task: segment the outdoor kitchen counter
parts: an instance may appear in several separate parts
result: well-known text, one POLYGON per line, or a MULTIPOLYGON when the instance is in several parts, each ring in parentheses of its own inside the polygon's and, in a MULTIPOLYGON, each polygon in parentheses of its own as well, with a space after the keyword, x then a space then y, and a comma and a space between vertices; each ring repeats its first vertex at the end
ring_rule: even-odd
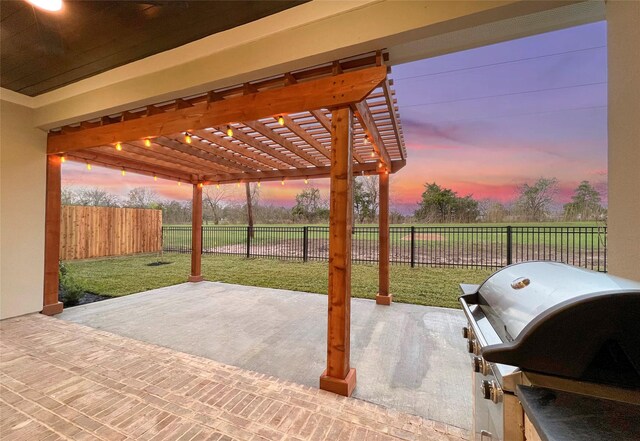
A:
POLYGON ((521 402, 526 415, 534 427, 540 439, 544 441, 575 441, 590 440, 607 441, 640 440, 640 405, 635 405, 539 387, 531 387, 519 385, 517 389, 517 396, 521 402))

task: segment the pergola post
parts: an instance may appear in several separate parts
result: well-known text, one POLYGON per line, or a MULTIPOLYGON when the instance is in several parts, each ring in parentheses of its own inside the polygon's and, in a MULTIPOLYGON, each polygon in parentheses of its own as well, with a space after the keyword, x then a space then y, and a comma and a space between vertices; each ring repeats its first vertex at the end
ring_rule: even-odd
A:
POLYGON ((41 312, 46 315, 54 315, 62 312, 63 308, 63 304, 58 299, 59 277, 60 239, 61 217, 61 158, 57 155, 47 155, 46 183, 45 235, 44 278, 43 307, 41 312))
POLYGON ((379 175, 379 290, 376 296, 376 303, 380 305, 390 305, 392 301, 392 297, 389 291, 389 280, 390 276, 389 263, 390 246, 389 243, 390 238, 389 223, 389 174, 385 172, 379 175))
POLYGON ((329 264, 328 297, 327 367, 320 378, 320 388, 344 396, 350 396, 356 384, 356 370, 350 367, 350 316, 351 294, 351 246, 353 207, 352 180, 353 176, 352 163, 352 124, 353 116, 350 108, 340 108, 332 111, 331 132, 332 145, 331 154, 330 189, 329 264))
POLYGON ((191 264, 191 273, 188 279, 189 282, 199 282, 203 280, 201 273, 202 240, 202 185, 199 183, 193 185, 192 214, 192 231, 191 264))

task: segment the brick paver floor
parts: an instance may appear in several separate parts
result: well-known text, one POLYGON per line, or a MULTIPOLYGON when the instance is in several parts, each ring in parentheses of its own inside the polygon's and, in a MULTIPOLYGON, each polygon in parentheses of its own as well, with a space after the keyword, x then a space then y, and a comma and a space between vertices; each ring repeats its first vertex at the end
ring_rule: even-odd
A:
POLYGON ((461 440, 465 434, 459 429, 394 411, 356 399, 346 398, 198 357, 37 314, 0 321, 0 436, 2 440, 183 440, 328 440, 332 441, 461 440))

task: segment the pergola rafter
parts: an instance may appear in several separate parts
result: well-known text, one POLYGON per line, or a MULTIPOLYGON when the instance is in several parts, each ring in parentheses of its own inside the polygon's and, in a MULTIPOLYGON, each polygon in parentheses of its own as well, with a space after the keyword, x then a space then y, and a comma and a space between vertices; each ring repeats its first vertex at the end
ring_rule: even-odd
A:
POLYGON ((349 396, 355 387, 356 375, 349 361, 351 237, 354 175, 380 175, 380 229, 379 287, 375 302, 384 305, 392 304, 389 289, 389 176, 402 168, 406 162, 406 151, 395 96, 382 53, 378 52, 218 90, 113 114, 51 131, 48 136, 47 223, 44 312, 57 313, 62 307, 57 301, 59 251, 54 240, 60 229, 60 156, 68 159, 193 184, 192 261, 190 282, 202 281, 201 257, 202 194, 204 185, 318 178, 331 178, 327 367, 320 379, 320 388, 349 396))

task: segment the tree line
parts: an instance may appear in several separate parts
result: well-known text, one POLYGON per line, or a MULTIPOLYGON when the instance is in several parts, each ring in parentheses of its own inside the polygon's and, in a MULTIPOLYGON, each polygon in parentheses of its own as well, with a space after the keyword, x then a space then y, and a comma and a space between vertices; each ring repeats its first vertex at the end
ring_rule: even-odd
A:
MULTIPOLYGON (((607 210, 602 206, 600 193, 587 181, 582 181, 574 191, 571 202, 564 204, 561 215, 553 212, 553 201, 558 192, 558 180, 554 178, 540 178, 535 183, 519 185, 516 199, 510 205, 487 199, 477 200, 471 195, 460 196, 453 190, 434 183, 425 183, 422 195, 412 215, 404 215, 393 209, 390 214, 392 223, 418 222, 435 223, 456 223, 559 220, 574 221, 605 220, 607 210)), ((260 189, 256 184, 246 184, 244 201, 235 200, 233 188, 229 186, 206 186, 203 192, 203 220, 205 224, 247 224, 252 226, 254 222, 262 224, 303 223, 327 223, 329 219, 329 202, 316 187, 310 186, 300 191, 295 197, 295 206, 289 208, 262 203, 260 189)), ((65 187, 62 191, 62 203, 66 205, 85 205, 160 209, 163 213, 163 223, 168 224, 187 224, 191 222, 191 201, 162 201, 154 191, 145 187, 131 189, 124 199, 99 188, 75 187, 65 187)), ((354 223, 377 223, 379 200, 377 176, 354 177, 353 189, 354 223)))

